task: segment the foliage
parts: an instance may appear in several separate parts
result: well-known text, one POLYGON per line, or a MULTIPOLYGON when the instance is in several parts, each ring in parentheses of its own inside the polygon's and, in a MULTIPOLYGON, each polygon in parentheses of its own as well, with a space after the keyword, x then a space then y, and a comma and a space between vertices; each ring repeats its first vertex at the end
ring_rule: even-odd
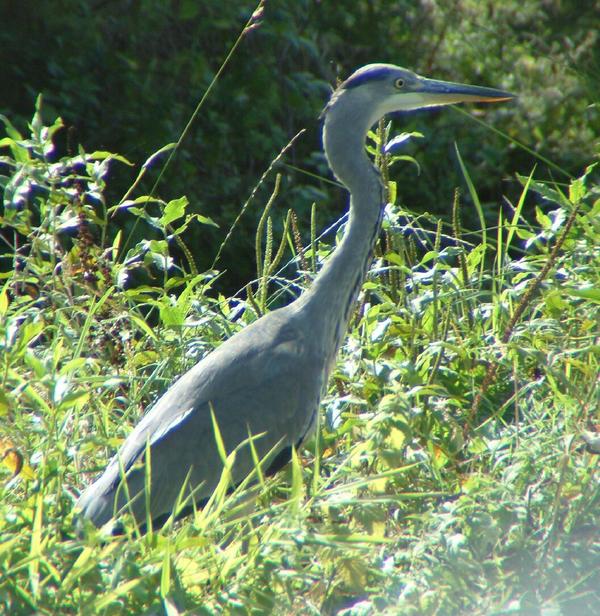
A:
MULTIPOLYGON (((359 65, 375 61, 392 61, 431 76, 506 88, 519 94, 518 104, 486 112, 487 121, 520 142, 527 143, 575 176, 592 157, 600 122, 597 105, 600 62, 598 1, 554 0, 464 0, 452 2, 397 0, 393 2, 342 0, 331 2, 268 0, 262 24, 245 35, 241 53, 232 59, 217 86, 218 105, 205 105, 157 190, 165 202, 185 194, 190 201, 189 212, 207 215, 224 227, 233 221, 256 179, 293 134, 307 126, 313 129, 296 144, 281 178, 287 204, 307 227, 312 204, 319 201, 320 218, 331 222, 344 203, 328 201, 324 183, 316 186, 297 167, 326 176, 324 161, 318 150, 317 118, 332 85, 359 65)), ((0 93, 0 108, 22 131, 37 94, 43 92, 50 116, 61 114, 69 130, 58 136, 60 153, 71 154, 79 141, 93 150, 122 152, 137 165, 164 144, 175 141, 227 53, 240 28, 255 8, 256 0, 230 3, 215 0, 123 1, 56 0, 52 2, 4 2, 0 6, 0 82, 6 85, 0 93)), ((409 146, 423 168, 420 182, 415 182, 412 168, 399 177, 403 202, 415 211, 447 216, 460 174, 452 162, 453 141, 457 141, 471 169, 489 224, 494 224, 494 205, 504 193, 516 200, 519 187, 501 181, 532 165, 530 154, 456 114, 432 112, 426 116, 402 118, 407 130, 424 132, 427 140, 409 146)), ((248 209, 219 264, 229 271, 218 284, 233 292, 252 276, 255 230, 261 213, 258 207, 248 209)), ((192 225, 184 235, 201 269, 209 269, 223 235, 192 225)), ((109 185, 112 200, 129 185, 131 178, 124 172, 109 185)), ((477 229, 478 219, 465 208, 462 221, 469 230, 477 229)), ((132 243, 146 239, 151 230, 137 223, 132 243)), ((141 187, 147 193, 156 178, 154 163, 141 187)), ((541 164, 538 177, 565 178, 541 164)), ((117 219, 119 227, 132 234, 130 222, 117 219)), ((262 190, 255 204, 267 198, 262 190)), ((177 261, 185 257, 174 250, 177 261)))
MULTIPOLYGON (((2 238, 11 249, 0 295, 0 413, 3 419, 0 524, 0 602, 5 613, 342 614, 583 614, 593 613, 600 599, 597 456, 584 450, 578 431, 597 428, 599 399, 598 296, 600 264, 599 190, 591 168, 565 186, 543 182, 534 173, 521 179, 521 196, 477 237, 463 233, 461 199, 456 197, 452 226, 422 224, 424 219, 398 207, 394 179, 400 160, 388 159, 390 202, 377 257, 335 372, 318 437, 281 475, 228 497, 224 490, 196 517, 154 533, 111 540, 92 532, 79 539, 71 512, 77 493, 104 464, 148 404, 183 370, 265 308, 283 286, 300 287, 330 249, 313 233, 304 255, 289 217, 288 242, 306 275, 289 281, 273 268, 282 258, 268 210, 285 190, 277 184, 260 226, 267 236, 266 249, 255 242, 260 264, 255 303, 211 295, 216 272, 189 273, 171 261, 176 240, 189 224, 208 230, 211 220, 189 214, 185 199, 166 201, 145 196, 119 201, 107 198, 107 169, 127 167, 126 158, 101 151, 58 157, 52 146, 61 122, 44 126, 39 104, 26 138, 4 117, 2 238), (112 216, 148 223, 155 235, 138 243, 111 227, 112 216), (523 216, 525 199, 534 192, 539 196, 535 220, 523 216), (496 365, 495 379, 483 390, 487 366, 496 365), (251 493, 257 501, 249 511, 244 501, 251 493), (505 336, 516 309, 522 315, 505 336)), ((463 163, 466 183, 474 188, 466 155, 463 163)), ((383 136, 372 136, 378 151, 383 136)), ((472 187, 471 200, 481 201, 472 187)))

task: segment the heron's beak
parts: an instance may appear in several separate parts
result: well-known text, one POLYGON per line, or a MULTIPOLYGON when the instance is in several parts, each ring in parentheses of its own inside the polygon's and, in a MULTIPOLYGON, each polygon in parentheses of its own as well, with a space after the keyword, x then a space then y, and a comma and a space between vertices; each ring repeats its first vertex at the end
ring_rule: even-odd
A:
POLYGON ((497 89, 422 78, 422 89, 420 92, 421 96, 431 105, 444 105, 465 102, 495 102, 504 101, 516 98, 512 93, 497 89))

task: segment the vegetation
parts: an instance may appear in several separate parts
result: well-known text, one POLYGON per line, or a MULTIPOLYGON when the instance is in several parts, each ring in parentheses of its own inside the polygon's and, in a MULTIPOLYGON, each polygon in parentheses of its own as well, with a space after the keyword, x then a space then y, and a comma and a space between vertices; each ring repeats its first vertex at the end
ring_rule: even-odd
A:
MULTIPOLYGON (((313 202, 319 204, 319 221, 325 227, 333 223, 345 204, 343 196, 304 172, 329 177, 321 154, 318 116, 333 83, 365 63, 386 60, 438 78, 501 88, 518 93, 519 103, 485 110, 485 118, 492 126, 532 148, 576 177, 596 153, 600 121, 599 108, 591 104, 600 97, 600 11, 598 0, 503 0, 420 1, 308 0, 268 0, 261 23, 247 32, 192 126, 156 190, 166 202, 187 195, 190 212, 209 216, 226 230, 259 177, 298 129, 307 128, 280 167, 285 205, 296 212, 303 229, 308 229, 313 202)), ((0 61, 0 110, 24 133, 38 93, 43 93, 48 117, 62 117, 67 129, 55 137, 60 154, 73 154, 81 142, 88 149, 122 153, 137 166, 128 173, 124 168, 109 182, 107 198, 116 202, 129 187, 147 155, 178 139, 196 104, 212 80, 258 0, 241 0, 225 3, 220 0, 54 0, 50 2, 0 2, 0 61)), ((402 199, 414 209, 448 218, 458 170, 454 164, 438 165, 438 160, 452 159, 453 143, 457 140, 478 190, 488 225, 494 225, 502 194, 517 201, 520 187, 506 179, 532 168, 531 154, 456 113, 434 111, 403 118, 403 130, 422 132, 427 137, 408 145, 409 153, 417 157, 423 170, 419 183, 403 172, 402 199)), ((270 188, 265 185, 239 222, 238 228, 222 252, 218 267, 228 272, 217 283, 221 291, 231 295, 253 277, 254 233, 270 188)), ((210 269, 224 232, 193 225, 183 234, 187 244, 200 247, 193 254, 200 270, 210 269)), ((114 219, 134 244, 153 235, 153 227, 118 215, 114 219)), ((138 194, 149 193, 162 166, 159 159, 147 170, 138 194)), ((462 210, 464 227, 474 231, 480 224, 472 206, 462 210)), ((564 179, 538 158, 537 176, 543 179, 564 179)), ((527 201, 525 211, 534 216, 527 201)))
MULTIPOLYGON (((72 509, 80 489, 93 478, 152 401, 186 368, 243 326, 304 288, 337 241, 331 234, 319 236, 313 199, 341 192, 328 184, 321 158, 305 153, 296 162, 324 174, 320 184, 289 187, 301 175, 276 162, 244 207, 263 203, 251 243, 258 270, 244 293, 224 292, 213 253, 206 268, 194 246, 209 233, 228 249, 244 229, 231 225, 244 198, 223 169, 237 157, 215 146, 210 155, 220 161, 211 190, 237 196, 237 207, 221 213, 231 233, 215 227, 215 214, 183 186, 168 184, 176 169, 187 181, 194 165, 169 145, 139 167, 131 162, 129 141, 116 155, 99 146, 63 148, 63 120, 45 124, 67 92, 56 86, 55 101, 47 110, 39 97, 27 131, 3 115, 0 158, 2 268, 0 291, 0 610, 8 614, 405 614, 410 615, 593 614, 600 599, 600 559, 598 455, 586 449, 581 433, 599 430, 600 189, 586 122, 597 110, 582 110, 584 97, 548 111, 549 96, 540 96, 540 119, 528 117, 539 141, 518 120, 534 106, 485 113, 495 128, 527 143, 541 143, 548 157, 535 168, 525 149, 456 112, 409 123, 409 131, 436 124, 445 139, 458 139, 455 148, 428 142, 438 157, 456 161, 455 173, 442 193, 448 216, 405 196, 404 186, 414 184, 416 195, 447 172, 424 155, 416 138, 402 155, 381 156, 381 145, 394 137, 388 124, 372 135, 368 145, 389 179, 384 233, 324 403, 319 434, 280 475, 228 495, 226 480, 207 508, 188 520, 141 537, 131 524, 126 537, 109 539, 91 531, 79 538, 72 509), (156 188, 156 173, 173 151, 178 153, 156 188), (499 177, 515 170, 500 206, 499 177), (489 147, 460 139, 463 125, 489 147)), ((339 12, 328 6, 321 15, 358 34, 352 62, 369 59, 361 25, 366 9, 384 12, 379 3, 353 3, 355 13, 341 2, 339 12)), ((431 67, 480 61, 484 53, 459 54, 458 30, 448 27, 431 67)), ((525 2, 526 11, 493 15, 506 37, 515 36, 516 18, 543 31, 538 5, 525 2)), ((208 100, 203 109, 205 124, 228 135, 239 115, 208 100)), ((263 27, 271 38, 295 10, 274 2, 263 27)), ((265 99, 264 121, 282 127, 264 84, 252 99, 265 99)), ((374 21, 378 27, 408 46, 398 18, 374 21)), ((441 7, 430 6, 431 32, 451 18, 441 7)), ((521 46, 510 61, 541 67, 521 46)), ((332 32, 324 29, 318 44, 327 53, 336 46, 332 32)), ((515 85, 493 78, 507 66, 500 62, 484 81, 509 88, 515 85)), ((194 3, 179 2, 180 9, 195 25, 194 3)), ((265 139, 264 148, 274 154, 286 143, 265 139)), ((174 140, 159 133, 148 152, 174 140)), ((260 140, 261 127, 251 124, 244 134, 260 140)), ((256 36, 257 15, 248 24, 244 36, 256 36)), ((463 3, 460 10, 476 12, 483 3, 463 3)), ((207 1, 206 14, 226 9, 207 1)), ((554 27, 572 28, 553 14, 554 27)), ((142 3, 150 12, 165 3, 142 3)), ((270 164, 251 171, 255 180, 270 164)), ((586 38, 571 31, 577 47, 586 38)), ((78 15, 65 13, 68 28, 78 15)), ((470 21, 461 32, 472 37, 470 21)), ((584 87, 573 78, 571 91, 584 87)), ((230 25, 237 12, 222 18, 230 25)))

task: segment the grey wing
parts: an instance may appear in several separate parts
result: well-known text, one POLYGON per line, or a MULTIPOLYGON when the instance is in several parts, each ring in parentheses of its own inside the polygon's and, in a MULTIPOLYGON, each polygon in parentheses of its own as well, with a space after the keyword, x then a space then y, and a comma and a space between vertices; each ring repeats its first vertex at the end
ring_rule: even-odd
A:
MULTIPOLYGON (((301 333, 276 311, 251 326, 223 345, 180 378, 164 395, 130 435, 103 475, 83 494, 77 506, 97 525, 103 524, 127 503, 126 493, 119 484, 123 470, 127 471, 127 486, 130 497, 141 495, 128 506, 140 521, 145 520, 146 499, 143 494, 146 468, 141 462, 149 442, 151 461, 151 515, 153 519, 170 514, 184 484, 198 502, 210 495, 220 479, 222 465, 216 444, 211 415, 213 410, 227 453, 231 452, 251 435, 255 436, 254 445, 260 459, 275 448, 275 452, 298 443, 311 428, 318 407, 323 377, 323 364, 308 351, 301 333)), ((234 484, 240 481, 255 468, 250 449, 246 446, 237 450, 233 476, 234 484)))
MULTIPOLYGON (((254 459, 246 439, 253 437, 253 446, 260 461, 269 454, 273 455, 304 440, 314 423, 319 401, 318 391, 309 396, 298 378, 296 364, 293 370, 279 371, 275 378, 264 380, 250 387, 229 392, 191 413, 173 430, 153 444, 151 451, 153 470, 151 504, 153 518, 170 514, 184 482, 188 481, 186 493, 193 489, 195 502, 201 502, 213 492, 221 478, 222 464, 216 443, 210 412, 213 409, 227 454, 236 450, 235 463, 232 470, 232 484, 240 483, 254 468, 254 459), (154 468, 158 474, 156 481, 154 468)), ((139 484, 132 489, 142 489, 144 472, 141 468, 136 478, 139 484)), ((271 465, 268 459, 263 471, 271 465)), ((131 486, 133 478, 127 480, 131 486)))

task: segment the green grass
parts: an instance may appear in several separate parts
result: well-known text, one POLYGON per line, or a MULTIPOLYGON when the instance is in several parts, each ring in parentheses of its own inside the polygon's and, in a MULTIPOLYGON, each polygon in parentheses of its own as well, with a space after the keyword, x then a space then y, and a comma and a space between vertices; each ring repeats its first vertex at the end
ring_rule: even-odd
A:
MULTIPOLYGON (((277 269, 291 249, 299 263, 302 247, 290 214, 284 238, 274 238, 278 185, 260 226, 267 240, 257 241, 258 277, 247 300, 218 297, 211 291, 217 272, 198 273, 174 264, 169 250, 188 224, 212 224, 206 217, 188 215, 186 199, 165 202, 144 196, 113 205, 104 200, 108 167, 127 163, 122 157, 100 152, 53 160, 52 139, 61 122, 45 128, 38 108, 26 138, 5 119, 6 137, 2 139, 3 234, 14 253, 4 251, 0 297, 0 409, 3 464, 0 477, 0 611, 9 614, 405 614, 409 615, 494 614, 592 615, 600 600, 600 558, 598 457, 586 451, 579 432, 598 429, 599 388, 600 202, 591 171, 566 185, 545 185, 526 172, 521 200, 475 238, 460 229, 461 198, 457 195, 452 224, 444 225, 390 205, 375 261, 323 405, 318 436, 280 475, 226 496, 226 482, 205 509, 192 518, 140 538, 132 527, 126 537, 107 541, 94 531, 77 539, 71 510, 79 492, 103 466, 148 406, 188 366, 261 313, 291 285, 277 269), (126 249, 126 232, 114 230, 115 211, 127 222, 142 219, 156 230, 152 238, 126 249), (535 221, 523 218, 523 203, 537 199, 535 221)), ((309 270, 329 252, 313 228, 303 264, 309 270)), ((475 186, 468 179, 468 161, 460 161, 473 200, 478 203, 475 186)), ((293 288, 309 284, 302 275, 293 288)))

